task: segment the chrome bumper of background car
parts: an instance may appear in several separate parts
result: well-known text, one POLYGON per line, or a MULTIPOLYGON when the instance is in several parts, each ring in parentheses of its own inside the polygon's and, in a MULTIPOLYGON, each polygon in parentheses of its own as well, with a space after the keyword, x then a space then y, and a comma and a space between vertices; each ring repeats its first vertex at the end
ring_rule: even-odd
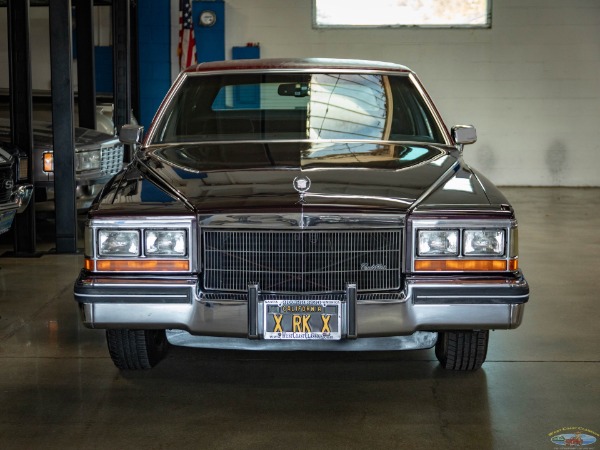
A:
MULTIPOLYGON (((90 207, 93 201, 100 192, 108 180, 110 180, 110 176, 97 179, 85 179, 78 178, 75 194, 76 196, 76 205, 77 211, 87 211, 90 207)), ((55 197, 54 182, 36 182, 36 211, 54 211, 54 199, 55 197)))
POLYGON ((3 212, 11 210, 16 210, 17 214, 23 212, 27 207, 29 203, 33 193, 33 185, 29 184, 24 184, 20 185, 17 185, 13 190, 10 196, 10 200, 6 203, 0 204, 0 212, 3 212))
MULTIPOLYGON (((170 329, 188 331, 191 335, 261 340, 264 299, 278 297, 274 294, 261 294, 256 286, 251 286, 247 294, 203 293, 199 291, 197 278, 185 277, 174 279, 114 279, 88 277, 82 273, 75 286, 75 299, 79 304, 84 324, 91 328, 170 329)), ((369 294, 358 294, 351 287, 346 294, 331 294, 342 301, 342 336, 347 340, 411 335, 417 331, 429 331, 465 329, 511 329, 520 325, 530 289, 522 275, 512 279, 471 282, 453 280, 440 281, 408 279, 402 292, 369 294)), ((311 345, 303 341, 298 346, 309 349, 311 345)), ((217 345, 215 340, 206 340, 211 346, 217 345)), ((261 344, 247 344, 251 348, 261 347, 261 344)), ((290 299, 290 295, 278 295, 283 299, 290 299)), ((222 348, 230 348, 224 340, 222 348)))

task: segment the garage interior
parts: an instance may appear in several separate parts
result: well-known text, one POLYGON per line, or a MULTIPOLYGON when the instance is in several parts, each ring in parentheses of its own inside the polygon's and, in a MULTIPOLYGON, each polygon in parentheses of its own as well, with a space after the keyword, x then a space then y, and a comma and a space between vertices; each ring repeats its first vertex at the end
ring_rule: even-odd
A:
MULTIPOLYGON (((86 218, 74 210, 74 180, 58 172, 70 173, 68 152, 56 153, 56 215, 36 214, 34 205, 0 244, 0 447, 5 448, 273 448, 277 447, 372 448, 463 448, 468 449, 557 448, 549 437, 563 429, 579 428, 600 438, 600 340, 596 320, 600 273, 600 169, 596 131, 600 116, 600 3, 594 0, 498 0, 492 3, 490 28, 314 28, 314 2, 271 0, 194 2, 194 22, 201 9, 218 10, 221 28, 198 31, 199 59, 233 59, 235 51, 259 53, 261 57, 324 57, 381 60, 403 64, 418 72, 448 125, 473 122, 479 133, 478 143, 465 149, 464 158, 499 186, 515 208, 519 222, 520 262, 532 289, 522 325, 517 330, 492 332, 487 362, 475 373, 450 373, 440 368, 432 351, 348 353, 298 352, 293 354, 176 348, 154 369, 143 373, 118 372, 107 354, 103 331, 83 327, 73 297, 73 283, 83 263, 78 225, 86 218)), ((0 1, 0 86, 12 99, 32 98, 36 91, 52 91, 52 114, 61 118, 54 137, 62 135, 65 148, 73 148, 71 131, 76 122, 92 128, 97 93, 107 85, 101 47, 112 47, 114 122, 117 127, 131 120, 131 111, 145 127, 177 72, 178 1, 145 0, 81 1, 26 2, 0 1), (28 17, 29 27, 12 28, 15 37, 28 28, 29 50, 9 39, 10 7, 17 17, 28 17), (86 53, 84 31, 68 32, 72 18, 89 21, 86 53), (9 74, 9 65, 22 64, 25 51, 32 70, 9 74), (21 72, 32 81, 10 86, 21 72), (48 33, 52 33, 54 51, 49 48, 48 33), (59 69, 73 64, 71 72, 59 69), (79 92, 75 106, 72 91, 79 92)), ((25 149, 30 141, 26 116, 18 134, 25 149)))

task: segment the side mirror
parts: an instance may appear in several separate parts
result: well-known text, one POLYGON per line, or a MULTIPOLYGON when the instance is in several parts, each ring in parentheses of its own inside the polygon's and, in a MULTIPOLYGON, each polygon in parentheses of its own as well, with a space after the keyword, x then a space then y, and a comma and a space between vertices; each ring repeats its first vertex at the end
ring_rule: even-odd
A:
POLYGON ((451 130, 452 137, 457 145, 459 145, 461 150, 464 145, 474 143, 477 139, 477 135, 475 127, 471 125, 455 125, 451 130))
POLYGON ((141 144, 143 135, 143 127, 138 125, 126 124, 121 127, 119 134, 119 138, 122 143, 134 146, 138 146, 141 144))

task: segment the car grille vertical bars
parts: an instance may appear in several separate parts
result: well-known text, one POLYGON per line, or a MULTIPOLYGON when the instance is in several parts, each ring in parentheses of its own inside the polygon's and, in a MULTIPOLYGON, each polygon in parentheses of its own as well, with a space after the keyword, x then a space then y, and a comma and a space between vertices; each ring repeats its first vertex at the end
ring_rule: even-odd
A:
POLYGON ((215 230, 205 229, 203 251, 204 273, 204 287, 208 290, 246 291, 249 283, 257 283, 263 292, 343 292, 348 283, 356 283, 358 292, 399 289, 401 274, 401 230, 353 230, 349 231, 335 230, 266 231, 252 230, 215 230))
POLYGON ((6 168, 0 169, 0 202, 4 203, 9 201, 12 193, 13 180, 12 176, 12 168, 8 167, 6 168))

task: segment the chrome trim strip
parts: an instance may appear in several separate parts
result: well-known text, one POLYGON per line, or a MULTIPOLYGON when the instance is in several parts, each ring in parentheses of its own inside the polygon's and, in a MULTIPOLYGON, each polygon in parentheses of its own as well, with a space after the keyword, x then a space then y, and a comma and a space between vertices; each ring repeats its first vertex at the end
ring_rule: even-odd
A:
POLYGON ((363 214, 346 215, 327 213, 307 213, 302 211, 297 213, 285 214, 228 214, 198 215, 198 225, 202 228, 210 228, 214 227, 223 228, 257 229, 284 230, 288 228, 297 229, 308 227, 312 229, 338 229, 342 227, 346 229, 389 229, 404 228, 406 215, 402 214, 375 215, 363 214))
POLYGON ((357 305, 357 285, 353 283, 349 283, 346 287, 347 314, 347 339, 355 339, 358 337, 357 332, 356 303, 357 305))
MULTIPOLYGON (((247 144, 282 143, 311 143, 318 144, 329 143, 368 144, 422 146, 424 145, 438 148, 453 147, 448 144, 437 142, 410 141, 406 140, 399 141, 393 140, 363 139, 364 140, 350 139, 247 139, 233 140, 214 140, 175 142, 148 144, 144 149, 149 151, 156 148, 175 147, 179 147, 183 144, 188 145, 206 145, 229 144, 236 144, 243 143, 247 144)), ((362 167, 332 167, 327 170, 369 170, 368 168, 362 167)), ((280 166, 273 169, 285 171, 297 171, 297 167, 280 166)), ((186 166, 185 169, 192 172, 201 173, 201 171, 192 169, 186 166)), ((406 170, 405 168, 396 169, 396 171, 406 170)), ((449 151, 447 148, 444 150, 449 151)))
POLYGON ((433 299, 454 298, 467 298, 472 299, 476 298, 487 299, 501 298, 506 299, 518 299, 527 298, 530 296, 528 295, 517 295, 513 296, 503 295, 418 295, 418 298, 423 299, 433 299))
POLYGON ((74 293, 75 297, 92 298, 100 298, 98 297, 107 298, 183 298, 188 299, 190 295, 181 294, 183 295, 174 295, 166 294, 164 295, 160 294, 156 295, 144 293, 140 293, 139 295, 131 294, 108 294, 104 293, 100 294, 90 294, 74 293))
POLYGON ((258 318, 259 314, 258 310, 258 306, 259 284, 249 284, 248 287, 248 337, 251 339, 258 339, 259 335, 258 330, 258 318))
POLYGON ((294 73, 309 74, 313 73, 322 74, 367 74, 371 75, 408 76, 413 73, 409 68, 403 66, 396 69, 363 69, 358 67, 354 68, 340 68, 336 67, 322 68, 315 67, 307 68, 259 68, 237 69, 210 70, 202 71, 201 65, 198 72, 186 72, 186 75, 192 77, 218 75, 247 74, 261 74, 268 73, 272 74, 279 73, 287 74, 294 73))

